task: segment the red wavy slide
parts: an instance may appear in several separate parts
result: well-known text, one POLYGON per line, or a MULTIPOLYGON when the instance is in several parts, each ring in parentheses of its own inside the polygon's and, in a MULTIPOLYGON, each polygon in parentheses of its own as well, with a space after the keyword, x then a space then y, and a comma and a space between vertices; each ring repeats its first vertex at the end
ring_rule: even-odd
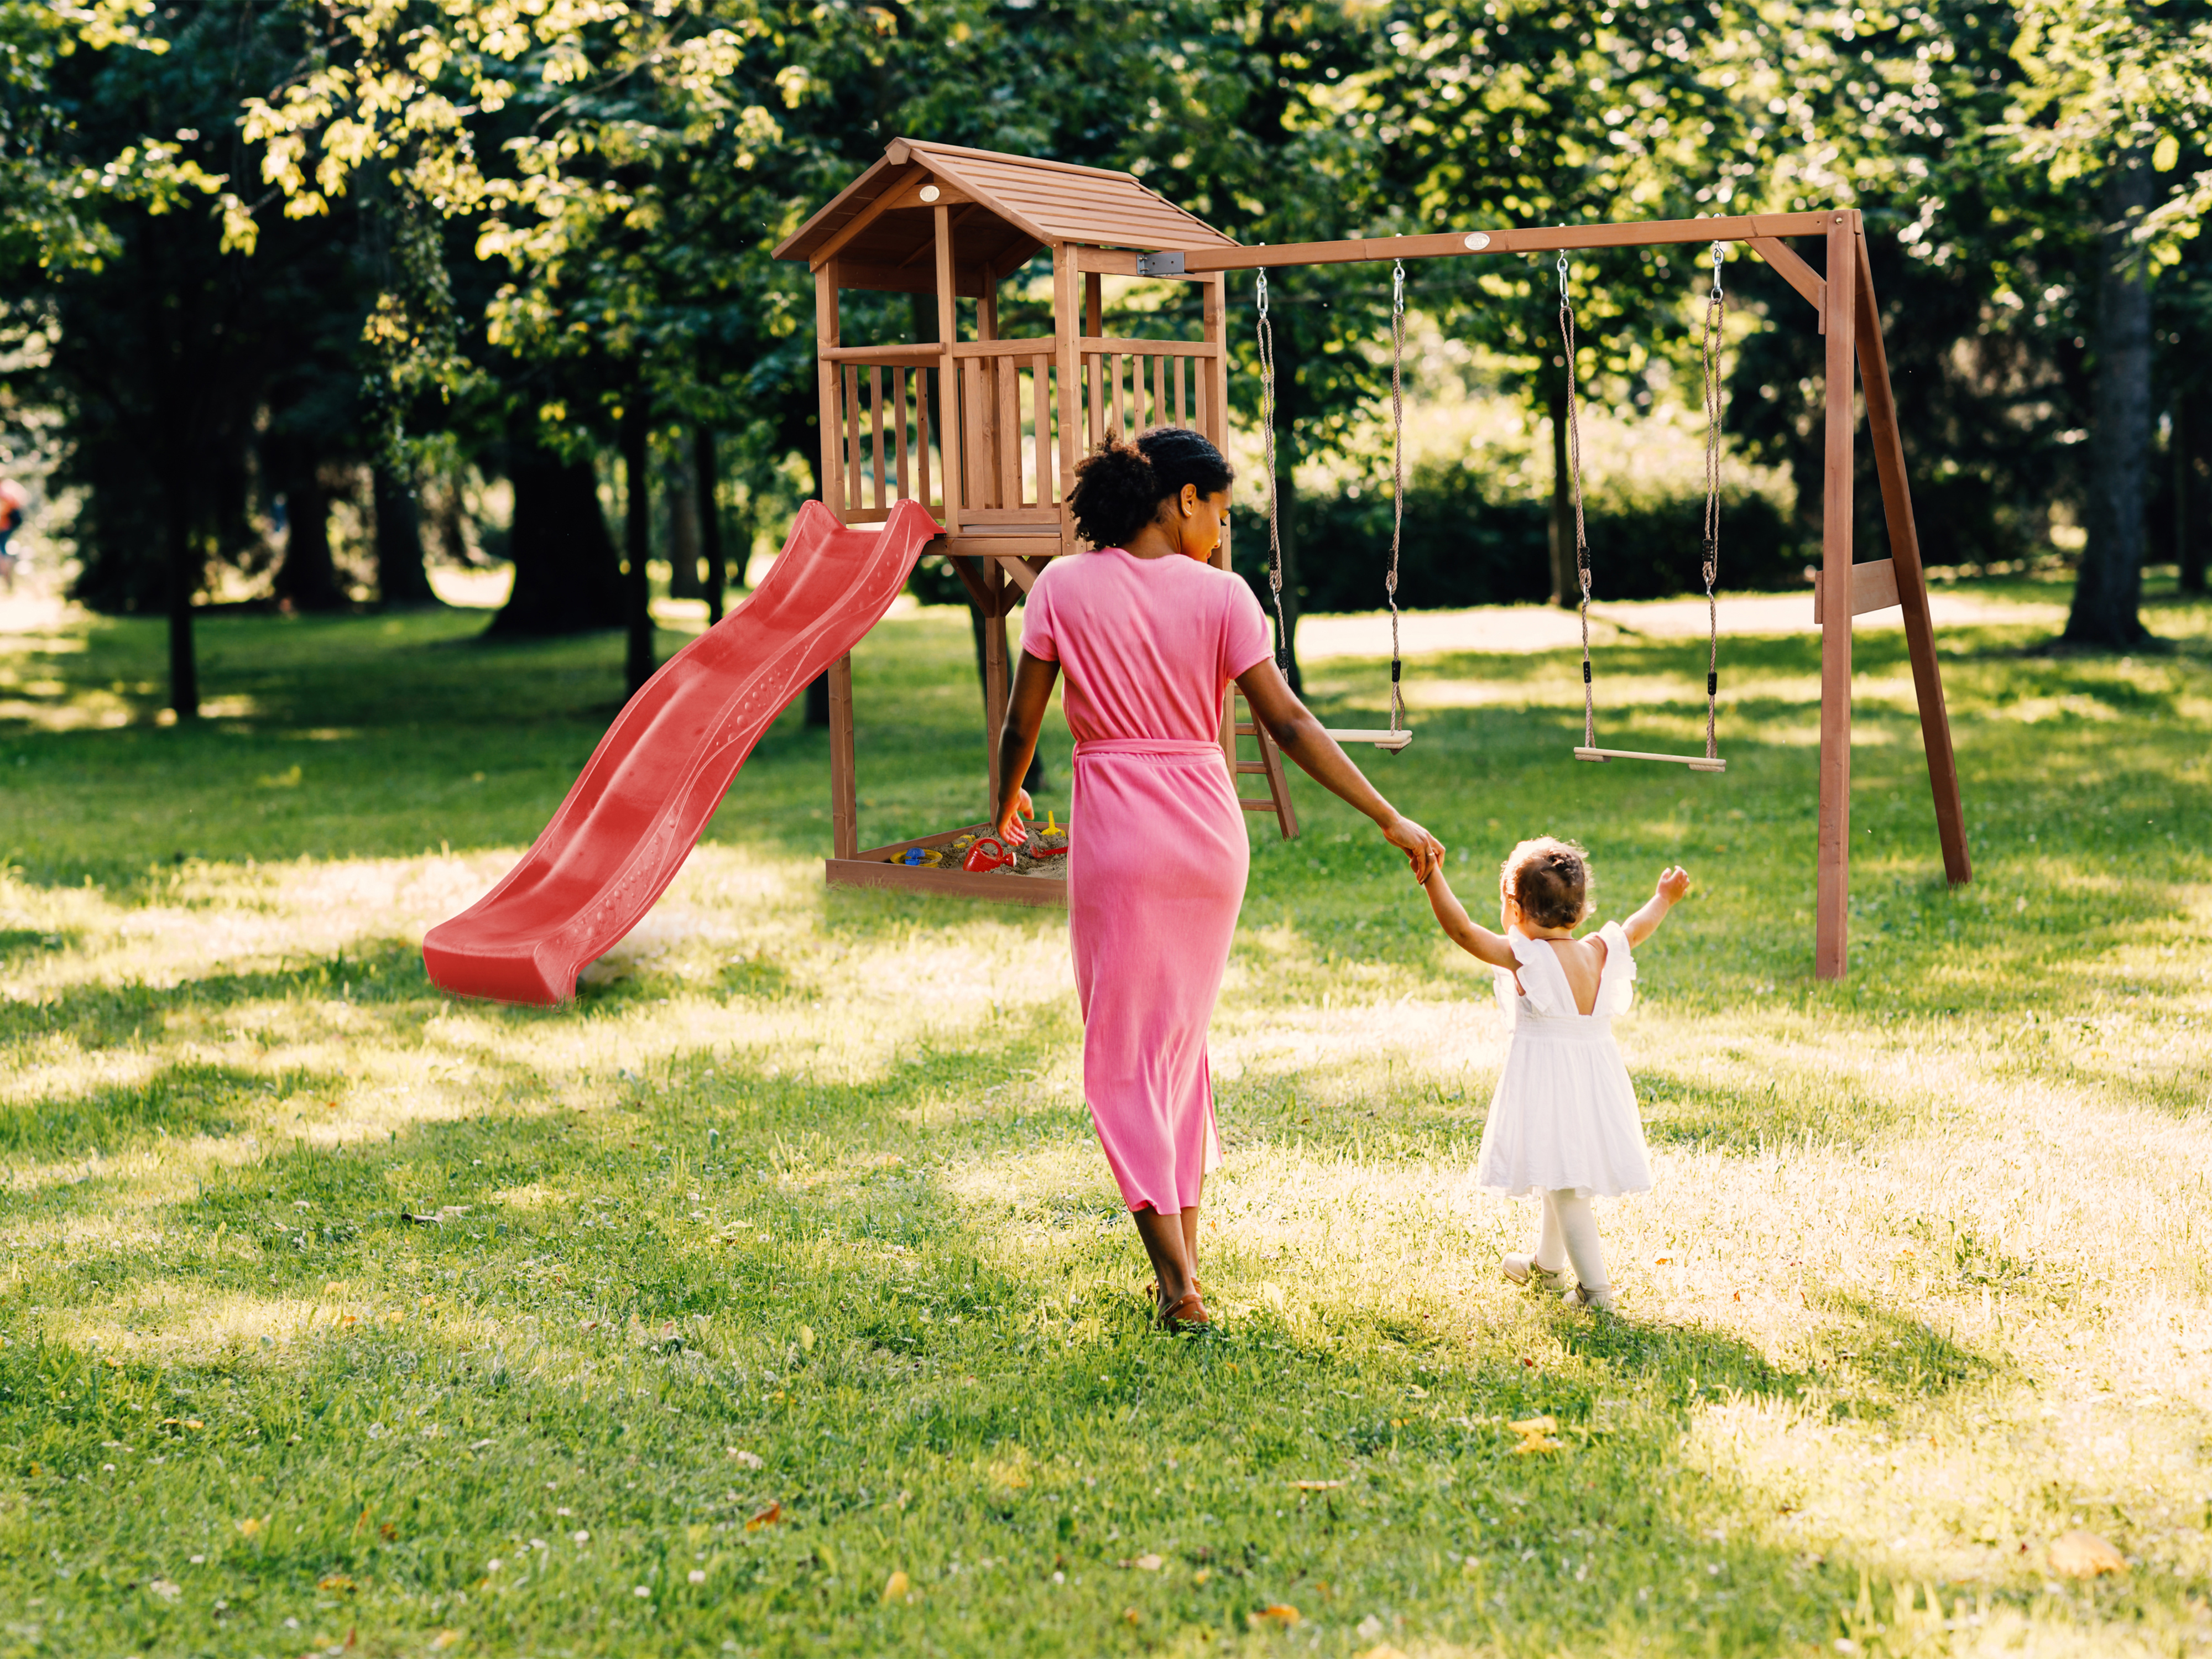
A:
POLYGON ((518 1003, 553 1006, 572 997, 578 970, 623 938, 665 890, 763 731, 809 682, 853 647, 886 612, 939 526, 918 501, 897 501, 883 526, 846 529, 821 501, 804 503, 781 553, 759 586, 721 621, 671 659, 621 710, 547 827, 521 860, 483 899, 427 933, 422 955, 431 980, 456 994, 518 1003))

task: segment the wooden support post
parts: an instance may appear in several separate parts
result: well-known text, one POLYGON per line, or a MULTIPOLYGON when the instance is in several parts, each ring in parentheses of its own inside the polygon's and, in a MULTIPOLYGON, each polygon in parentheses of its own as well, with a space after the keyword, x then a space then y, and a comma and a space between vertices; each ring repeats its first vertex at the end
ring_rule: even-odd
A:
POLYGON ((840 366, 827 355, 841 344, 836 263, 831 259, 815 271, 817 317, 817 374, 819 404, 819 432, 823 499, 842 521, 845 521, 845 491, 842 463, 842 439, 838 408, 840 366))
POLYGON ((1825 603, 1821 648, 1815 971, 1821 979, 1839 979, 1846 972, 1848 955, 1852 647, 1852 493, 1855 436, 1856 213, 1841 209, 1829 215, 1825 276, 1828 305, 1825 337, 1825 460, 1821 582, 1825 603))
POLYGON ((854 711, 850 653, 840 656, 829 668, 830 750, 832 784, 833 857, 850 860, 859 850, 854 711))
POLYGON ((1881 486, 1899 602, 1902 610, 1947 878, 1954 885, 1968 883, 1972 874, 1957 769, 1936 653, 1930 608, 1909 490, 1899 428, 1879 319, 1866 240, 1863 232, 1854 238, 1857 350, 1869 433, 1881 486))
POLYGON ((1006 719, 1009 696, 1007 641, 1004 620, 1007 608, 1007 577, 997 560, 986 561, 986 585, 991 601, 984 617, 986 735, 991 805, 985 808, 988 815, 1002 796, 999 738, 1006 719))
POLYGON ((1079 313, 1080 293, 1075 250, 1070 244, 1054 244, 1054 324, 1056 356, 1055 366, 1058 470, 1056 490, 1048 499, 1043 495, 1041 479, 1041 501, 1049 499, 1060 518, 1061 552, 1072 553, 1076 546, 1072 517, 1065 501, 1073 487, 1075 465, 1079 458, 1080 404, 1079 337, 1082 324, 1079 313))
POLYGON ((958 534, 965 497, 961 449, 962 434, 960 364, 950 349, 958 337, 952 242, 949 208, 940 204, 934 209, 934 243, 939 345, 943 352, 939 376, 940 470, 943 497, 942 526, 948 534, 958 534))

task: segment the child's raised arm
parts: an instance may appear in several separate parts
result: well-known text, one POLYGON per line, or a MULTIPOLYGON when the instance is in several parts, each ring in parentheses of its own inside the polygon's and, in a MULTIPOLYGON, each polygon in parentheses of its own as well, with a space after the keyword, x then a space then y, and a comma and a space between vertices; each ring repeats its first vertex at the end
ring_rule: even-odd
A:
POLYGON ((1639 946, 1652 935, 1672 907, 1690 890, 1691 878, 1681 866, 1670 866, 1659 876, 1652 897, 1627 920, 1623 929, 1631 947, 1639 946))
POLYGON ((1440 860, 1431 870, 1424 885, 1436 917, 1449 938, 1462 949, 1492 966, 1510 969, 1516 967, 1516 959, 1506 938, 1472 921, 1448 884, 1440 860))

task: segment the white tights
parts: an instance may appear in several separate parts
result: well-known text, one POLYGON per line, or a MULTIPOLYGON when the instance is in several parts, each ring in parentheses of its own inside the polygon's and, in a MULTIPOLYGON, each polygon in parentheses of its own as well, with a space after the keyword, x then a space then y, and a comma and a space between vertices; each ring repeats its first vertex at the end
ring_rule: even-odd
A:
POLYGON ((1606 1292, 1610 1287, 1601 1247, 1596 1220, 1589 1199, 1568 1188, 1543 1193, 1540 1236, 1534 1256, 1534 1265, 1545 1273, 1558 1273, 1570 1262, 1583 1288, 1594 1294, 1606 1292))

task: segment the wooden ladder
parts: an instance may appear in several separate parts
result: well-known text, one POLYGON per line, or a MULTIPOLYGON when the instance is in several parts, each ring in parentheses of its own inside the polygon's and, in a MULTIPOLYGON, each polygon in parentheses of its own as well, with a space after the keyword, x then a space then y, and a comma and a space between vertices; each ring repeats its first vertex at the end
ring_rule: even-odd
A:
POLYGON ((1231 772, 1231 788, 1237 792, 1240 806, 1247 812, 1273 811, 1276 816, 1283 839, 1295 838, 1298 833, 1297 817, 1288 792, 1285 769, 1279 747, 1255 719, 1240 690, 1232 684, 1224 700, 1222 736, 1224 751, 1231 772), (1244 796, 1241 779, 1246 775, 1263 775, 1267 781, 1267 795, 1244 796), (1249 762, 1239 757, 1238 742, 1249 738, 1255 744, 1259 758, 1249 762))

